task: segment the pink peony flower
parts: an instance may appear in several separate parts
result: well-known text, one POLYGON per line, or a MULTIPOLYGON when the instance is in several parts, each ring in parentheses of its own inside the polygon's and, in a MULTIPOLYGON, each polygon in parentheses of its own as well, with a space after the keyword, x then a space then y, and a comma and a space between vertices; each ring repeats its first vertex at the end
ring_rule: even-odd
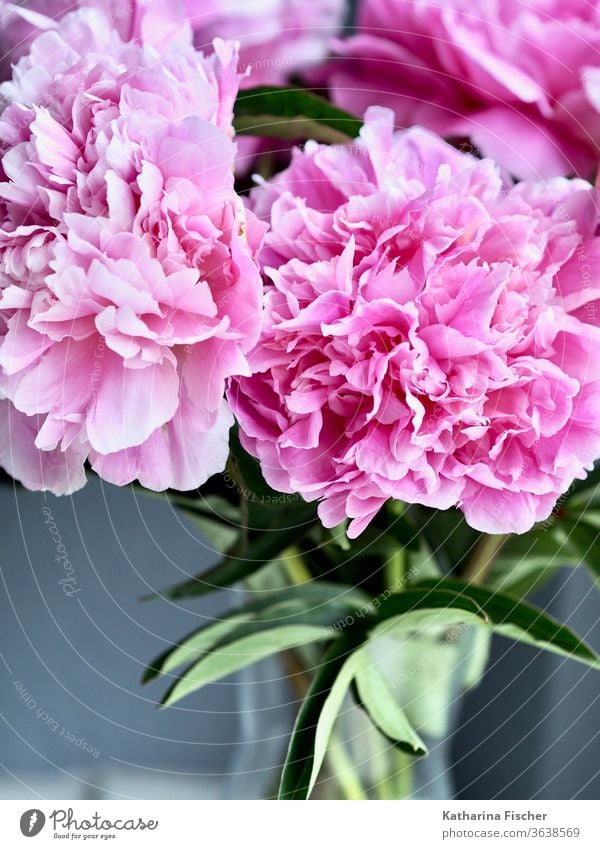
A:
POLYGON ((434 4, 407 0, 362 0, 357 34, 334 45, 341 58, 332 62, 327 71, 335 102, 358 113, 374 102, 394 109, 399 126, 419 124, 445 136, 468 136, 485 155, 493 157, 517 177, 547 177, 575 172, 590 177, 600 157, 600 114, 590 104, 584 81, 590 69, 600 66, 600 5, 588 0, 524 2, 520 0, 475 4, 466 0, 437 0, 434 4))
POLYGON ((354 145, 329 147, 312 143, 294 153, 290 167, 253 193, 254 211, 272 222, 261 257, 268 279, 263 332, 249 360, 254 375, 233 380, 227 395, 241 426, 243 446, 260 460, 266 480, 280 492, 299 492, 308 501, 320 499, 319 514, 326 527, 351 517, 349 536, 357 536, 389 498, 441 509, 459 506, 471 526, 486 533, 523 532, 549 515, 557 498, 600 457, 600 378, 594 370, 600 356, 598 194, 586 181, 556 178, 546 183, 524 182, 514 186, 502 181, 497 165, 460 152, 421 128, 394 134, 392 112, 376 107, 369 110, 359 139, 354 145))
POLYGON ((222 397, 227 377, 248 373, 246 353, 258 339, 262 282, 254 259, 265 229, 243 206, 233 187, 232 106, 238 89, 237 52, 230 44, 215 41, 215 56, 209 60, 179 39, 175 53, 163 57, 142 43, 124 43, 108 18, 96 9, 74 12, 33 42, 30 54, 16 65, 13 79, 0 87, 6 105, 0 117, 0 325, 3 329, 0 347, 0 421, 4 435, 0 463, 29 487, 70 493, 84 483, 84 459, 106 480, 121 485, 136 479, 151 489, 193 489, 225 466, 232 415, 222 397))
POLYGON ((4 80, 10 77, 11 71, 11 65, 28 52, 32 39, 54 25, 54 21, 79 5, 79 0, 31 0, 24 6, 17 2, 9 2, 9 0, 0 0, 0 80, 4 80))
MULTIPOLYGON (((123 40, 141 40, 156 47, 162 52, 191 27, 197 49, 210 53, 215 38, 235 40, 240 44, 239 65, 243 73, 240 82, 242 89, 263 85, 285 85, 296 74, 307 70, 325 58, 331 39, 340 29, 346 9, 345 0, 313 0, 308 4, 303 0, 129 0, 125 3, 120 0, 32 0, 25 9, 4 0, 0 0, 0 23, 6 23, 0 39, 0 80, 10 76, 10 63, 28 50, 31 40, 37 35, 55 26, 67 9, 94 7, 104 12, 123 40)), ((282 146, 278 143, 244 135, 238 141, 237 170, 245 173, 258 153, 282 146)))
MULTIPOLYGON (((240 68, 248 73, 241 83, 242 89, 265 85, 287 85, 293 76, 305 72, 326 58, 332 37, 339 33, 347 8, 344 0, 241 0, 182 0, 183 18, 188 20, 193 29, 196 48, 207 50, 215 37, 234 39, 240 43, 240 68)), ((243 173, 251 167, 257 154, 283 147, 281 142, 243 135, 238 141, 237 171, 243 173)), ((174 0, 158 0, 171 5, 174 0)))
POLYGON ((243 68, 252 70, 245 82, 247 87, 284 84, 292 76, 321 61, 327 54, 329 41, 340 30, 345 13, 345 0, 313 0, 309 3, 304 0, 181 0, 185 14, 194 30, 196 46, 203 50, 208 48, 215 37, 234 39, 240 42, 240 63, 243 68))
POLYGON ((80 9, 97 9, 103 13, 123 41, 138 40, 162 50, 170 46, 184 49, 189 42, 189 35, 186 31, 182 0, 129 0, 125 3, 121 0, 27 0, 26 4, 4 0, 0 0, 0 81, 11 77, 11 66, 29 51, 32 41, 41 34, 57 27, 60 21, 68 12, 80 9))

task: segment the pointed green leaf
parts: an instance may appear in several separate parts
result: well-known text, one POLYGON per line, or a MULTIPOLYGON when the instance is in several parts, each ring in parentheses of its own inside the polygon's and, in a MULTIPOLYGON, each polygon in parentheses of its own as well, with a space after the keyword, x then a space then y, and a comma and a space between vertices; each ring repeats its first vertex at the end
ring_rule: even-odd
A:
POLYGON ((310 139, 327 143, 343 143, 357 136, 362 125, 360 120, 351 114, 332 105, 329 101, 306 90, 288 87, 261 86, 240 92, 234 108, 234 126, 237 134, 248 134, 281 138, 294 140, 299 138, 310 139))
POLYGON ((425 626, 447 627, 465 621, 479 621, 483 623, 487 621, 485 614, 477 602, 463 594, 451 589, 437 589, 438 585, 442 588, 446 582, 431 581, 421 583, 403 592, 394 594, 382 602, 366 623, 370 637, 387 634, 398 626, 407 631, 408 627, 416 629, 425 626))
POLYGON ((175 600, 200 596, 242 581, 279 556, 284 550, 298 541, 306 531, 316 515, 316 505, 300 502, 293 505, 293 511, 285 511, 285 522, 290 522, 277 529, 263 531, 250 541, 242 554, 230 552, 216 565, 202 573, 167 589, 162 592, 146 596, 145 600, 161 597, 175 600))
POLYGON ((272 592, 260 593, 260 598, 224 614, 221 619, 209 623, 184 638, 179 645, 169 649, 151 663, 144 675, 143 682, 147 682, 160 675, 168 674, 179 667, 199 660, 203 654, 221 645, 227 640, 231 641, 254 632, 292 624, 326 625, 333 628, 348 615, 367 604, 370 599, 367 595, 351 587, 322 581, 315 581, 272 592))
POLYGON ((372 721, 386 737, 393 741, 403 750, 413 755, 423 755, 427 753, 427 748, 408 720, 402 708, 395 697, 389 683, 384 676, 366 649, 362 648, 358 651, 359 661, 356 673, 356 684, 361 704, 369 715, 372 721))
POLYGON ((173 704, 209 683, 212 683, 279 652, 305 645, 312 642, 329 639, 331 635, 327 626, 294 625, 275 628, 247 636, 229 643, 218 651, 211 652, 188 670, 167 693, 162 703, 165 707, 173 704))
POLYGON ((558 622, 543 611, 509 594, 455 580, 424 581, 417 586, 427 591, 436 592, 442 589, 473 600, 485 614, 489 622, 488 626, 497 634, 541 648, 573 659, 595 668, 600 668, 600 657, 576 634, 568 627, 558 622))
POLYGON ((252 614, 241 612, 232 612, 227 614, 219 621, 213 622, 193 632, 174 648, 170 648, 154 659, 145 671, 141 683, 147 683, 160 675, 164 675, 185 664, 198 659, 202 654, 212 649, 216 644, 236 631, 238 627, 246 623, 252 618, 252 614))
POLYGON ((325 757, 332 729, 359 663, 356 641, 347 635, 335 641, 323 658, 300 709, 292 733, 281 780, 279 798, 287 800, 308 799, 313 789, 325 757))

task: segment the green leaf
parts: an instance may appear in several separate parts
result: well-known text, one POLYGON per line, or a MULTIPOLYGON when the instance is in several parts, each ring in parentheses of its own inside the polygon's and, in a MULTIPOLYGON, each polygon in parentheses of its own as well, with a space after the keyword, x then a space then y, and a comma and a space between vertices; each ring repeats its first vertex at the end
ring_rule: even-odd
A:
POLYGON ((470 599, 477 603, 488 619, 488 627, 496 633, 514 640, 525 642, 538 648, 571 658, 594 668, 600 668, 600 657, 583 640, 568 627, 558 622, 543 611, 509 594, 454 580, 426 581, 419 584, 420 588, 433 592, 443 589, 470 599))
POLYGON ((278 799, 287 800, 308 799, 313 789, 323 762, 332 730, 346 694, 360 663, 359 653, 355 651, 358 643, 349 635, 345 635, 333 643, 320 664, 298 714, 291 738, 283 770, 278 799))
POLYGON ((224 616, 221 620, 206 625, 190 634, 178 645, 168 649, 152 661, 143 674, 142 683, 147 683, 161 675, 167 674, 180 666, 193 660, 197 660, 199 656, 211 650, 216 644, 236 631, 238 627, 250 621, 250 614, 236 611, 232 611, 224 616))
POLYGON ((260 598, 225 614, 220 620, 211 622, 185 637, 179 645, 170 648, 153 661, 147 669, 142 680, 145 683, 159 676, 168 674, 179 667, 199 660, 202 655, 222 645, 228 640, 238 639, 256 631, 266 631, 282 625, 301 624, 334 626, 348 615, 368 603, 369 597, 358 590, 339 584, 318 581, 290 587, 274 592, 260 593, 260 598))
POLYGON ((189 669, 173 686, 168 692, 162 702, 163 707, 171 705, 208 684, 212 683, 279 652, 305 645, 312 642, 329 639, 331 635, 328 627, 305 625, 294 625, 275 628, 247 636, 229 643, 220 650, 211 652, 189 669))
POLYGON ((564 551, 568 553, 571 559, 587 567, 596 582, 600 576, 600 532, 594 524, 595 511, 584 511, 578 516, 573 517, 569 514, 562 519, 555 532, 562 544, 564 551))
POLYGON ((392 595, 383 601, 367 621, 367 629, 370 637, 387 634, 399 625, 405 630, 409 627, 416 629, 424 626, 431 627, 446 627, 469 620, 474 621, 487 622, 487 617, 477 602, 454 589, 444 587, 449 582, 435 581, 422 582, 408 590, 392 595))
POLYGON ((397 704, 401 707, 410 725, 418 734, 440 739, 449 732, 449 708, 458 691, 457 682, 464 678, 465 662, 464 647, 469 638, 469 631, 488 633, 482 629, 470 627, 469 613, 463 613, 460 621, 453 621, 458 611, 440 611, 432 612, 415 626, 410 613, 396 620, 394 628, 384 635, 377 635, 368 640, 367 649, 372 661, 389 685, 397 704))
POLYGON ((420 523, 421 531, 435 557, 442 563, 446 570, 459 568, 464 562, 470 558, 474 548, 481 535, 470 527, 467 523, 462 512, 454 508, 446 510, 430 510, 421 508, 419 512, 423 517, 420 523))
POLYGON ((571 550, 565 546, 560 525, 556 524, 549 528, 538 527, 526 534, 510 536, 494 560, 486 581, 486 586, 519 596, 524 596, 552 577, 561 566, 577 566, 581 560, 571 550))
POLYGON ((366 649, 362 648, 358 651, 359 663, 356 672, 356 682, 360 703, 367 712, 375 726, 388 738, 393 741, 403 750, 413 755, 423 755, 427 753, 427 748, 419 736, 412 727, 405 714, 394 695, 390 685, 366 649))
POLYGON ((234 109, 234 126, 237 134, 247 134, 295 140, 303 138, 328 143, 344 143, 357 136, 363 123, 358 118, 332 105, 329 101, 306 90, 288 87, 261 86, 239 92, 234 109))
POLYGON ((239 437, 239 427, 236 423, 232 429, 230 435, 230 460, 236 481, 241 485, 241 496, 249 501, 258 500, 268 504, 277 504, 277 499, 281 494, 272 489, 266 482, 263 476, 259 462, 242 447, 239 437))
POLYGON ((187 517, 200 531, 214 551, 223 554, 233 546, 237 540, 240 532, 238 528, 187 509, 181 510, 187 517))
POLYGON ((491 646, 491 631, 480 628, 472 629, 472 641, 466 663, 462 682, 462 686, 467 690, 475 687, 481 680, 488 665, 491 646))
POLYGON ((264 530, 248 543, 243 553, 230 552, 217 564, 204 572, 185 581, 168 588, 162 592, 146 596, 145 600, 160 597, 175 600, 200 596, 242 581, 276 558, 287 548, 298 541, 307 530, 310 522, 314 520, 316 513, 315 504, 295 503, 293 512, 285 512, 285 521, 290 521, 290 525, 271 530, 264 530))
POLYGON ((447 705, 452 697, 451 678, 447 673, 448 666, 452 667, 456 660, 455 629, 473 625, 485 627, 488 620, 476 601, 453 591, 425 588, 419 586, 390 597, 382 604, 371 622, 367 624, 368 638, 367 646, 380 672, 393 686, 397 703, 403 710, 407 720, 415 731, 441 737, 447 730, 447 705))

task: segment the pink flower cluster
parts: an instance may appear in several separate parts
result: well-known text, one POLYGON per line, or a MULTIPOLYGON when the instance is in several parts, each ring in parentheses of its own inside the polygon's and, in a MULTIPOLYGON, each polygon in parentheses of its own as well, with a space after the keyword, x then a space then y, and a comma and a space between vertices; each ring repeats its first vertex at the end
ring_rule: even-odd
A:
POLYGON ((162 42, 169 27, 188 25, 192 30, 196 47, 206 53, 211 52, 214 39, 235 40, 240 44, 239 62, 242 70, 251 72, 251 76, 241 79, 242 87, 283 84, 294 74, 305 70, 326 58, 330 39, 339 32, 345 12, 345 0, 313 0, 309 4, 303 0, 29 0, 26 6, 7 0, 0 0, 0 78, 6 79, 10 74, 10 64, 26 54, 34 37, 56 25, 66 12, 82 8, 96 8, 104 12, 123 40, 142 38, 146 41, 162 42))
MULTIPOLYGON (((150 44, 162 52, 178 37, 184 47, 185 31, 191 32, 196 48, 208 54, 215 38, 234 40, 239 43, 239 69, 242 73, 240 81, 241 89, 262 85, 284 85, 296 74, 306 71, 326 57, 331 39, 340 29, 345 11, 345 0, 245 0, 107 0, 32 0, 24 7, 6 0, 0 0, 0 80, 10 77, 10 64, 27 52, 34 37, 56 26, 66 11, 81 8, 96 8, 103 12, 124 41, 135 40, 150 44)), ((242 173, 248 170, 258 153, 273 149, 273 141, 244 135, 238 142, 237 171, 242 173)))
MULTIPOLYGON (((112 27, 123 41, 135 40, 154 47, 161 51, 171 49, 178 44, 184 50, 189 43, 189 32, 182 0, 108 0, 29 0, 25 3, 0 0, 0 81, 10 78, 12 65, 29 52, 33 40, 43 33, 55 29, 67 12, 89 9, 95 9, 103 13, 112 27)), ((208 51, 212 51, 212 42, 206 45, 208 51)))
POLYGON ((265 228, 244 207, 233 186, 232 108, 240 80, 235 47, 217 40, 210 60, 194 50, 185 30, 176 33, 173 52, 160 54, 140 36, 136 42, 123 41, 111 19, 93 7, 69 14, 34 41, 29 54, 15 66, 13 79, 0 87, 5 106, 0 116, 0 413, 4 437, 0 445, 0 463, 28 487, 66 494, 84 485, 86 459, 105 480, 121 485, 136 479, 151 489, 193 489, 225 466, 232 416, 223 398, 226 378, 248 372, 246 354, 258 339, 262 285, 255 259, 265 228))
POLYGON ((0 0, 2 77, 19 60, 0 89, 0 388, 0 464, 28 487, 66 494, 84 485, 86 461, 106 480, 121 485, 137 479, 149 489, 194 489, 225 466, 232 409, 240 422, 242 443, 258 458, 272 487, 318 501, 320 517, 330 527, 349 517, 351 537, 361 532, 389 498, 444 509, 458 505, 471 526, 485 532, 523 532, 549 515, 558 497, 600 457, 600 382, 593 369, 600 352, 600 241, 598 192, 581 179, 511 184, 504 174, 545 176, 590 171, 598 159, 600 132, 600 14, 596 4, 484 4, 476 9, 459 0, 424 5, 413 0, 364 0, 358 35, 336 43, 340 56, 324 71, 338 102, 354 111, 375 100, 394 109, 370 107, 358 141, 332 148, 309 142, 286 170, 254 191, 250 209, 235 192, 232 110, 240 85, 278 84, 323 58, 327 42, 342 24, 344 1, 234 0, 33 0, 26 7, 0 0), (394 133, 394 112, 401 125, 420 123, 445 136, 465 136, 502 165, 458 151, 423 128, 394 133), (241 39, 242 53, 221 37, 241 39))
POLYGON ((585 180, 505 183, 496 164, 462 153, 420 128, 394 134, 392 112, 373 106, 355 145, 327 147, 312 143, 295 152, 290 167, 254 192, 254 211, 272 223, 261 257, 268 278, 264 330, 250 358, 252 375, 233 380, 227 396, 241 426, 243 445, 260 460, 267 481, 281 492, 299 492, 308 500, 320 499, 319 514, 327 527, 351 518, 350 537, 360 533, 389 498, 445 509, 457 504, 472 527, 485 532, 523 532, 549 515, 558 496, 600 456, 600 334, 598 315, 600 248, 597 193, 585 180))
POLYGON ((361 0, 358 34, 335 44, 340 59, 334 61, 325 75, 337 103, 358 113, 374 102, 394 109, 398 126, 422 125, 446 137, 467 135, 474 145, 518 177, 546 177, 574 173, 591 176, 600 156, 600 115, 589 92, 589 79, 600 65, 600 4, 586 0, 532 2, 528 0, 474 3, 469 0, 438 0, 430 4, 414 0, 361 0))

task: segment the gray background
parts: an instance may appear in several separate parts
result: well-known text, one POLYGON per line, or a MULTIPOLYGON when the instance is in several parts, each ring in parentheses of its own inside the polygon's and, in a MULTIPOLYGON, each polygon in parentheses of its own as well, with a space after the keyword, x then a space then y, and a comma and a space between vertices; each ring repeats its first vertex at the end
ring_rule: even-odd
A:
MULTIPOLYGON (((0 643, 0 798, 251 798, 269 792, 275 775, 268 768, 280 762, 287 728, 295 708, 274 664, 268 664, 230 681, 212 685, 171 709, 156 710, 156 701, 166 688, 162 681, 143 688, 139 682, 145 665, 173 642, 242 598, 240 589, 185 603, 139 601, 149 591, 165 587, 209 564, 213 555, 195 530, 174 513, 164 497, 149 497, 94 481, 72 498, 58 499, 5 486, 0 488, 0 508, 3 519, 1 558, 0 643), (59 582, 65 576, 42 508, 49 507, 73 567, 79 593, 67 598, 59 582), (98 757, 69 741, 69 734, 100 752, 98 757), (246 687, 252 677, 263 683, 246 687)), ((463 701, 458 729, 451 742, 452 775, 458 796, 469 799, 512 798, 599 798, 600 745, 597 702, 600 692, 597 676, 580 665, 498 639, 484 682, 463 701)), ((585 574, 566 569, 536 600, 599 647, 598 598, 585 574)))

